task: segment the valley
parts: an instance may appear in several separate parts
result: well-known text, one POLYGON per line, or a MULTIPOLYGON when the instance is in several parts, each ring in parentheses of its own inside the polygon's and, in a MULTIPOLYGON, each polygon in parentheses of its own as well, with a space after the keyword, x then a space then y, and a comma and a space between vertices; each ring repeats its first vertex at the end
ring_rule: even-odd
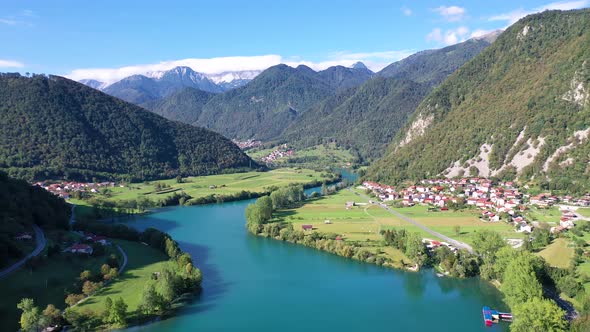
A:
MULTIPOLYGON (((9 331, 102 331, 136 329, 158 331, 213 330, 280 331, 439 330, 468 331, 590 331, 590 7, 589 1, 524 4, 519 11, 501 2, 486 7, 478 4, 407 6, 394 10, 385 2, 372 7, 371 17, 347 6, 333 6, 327 15, 325 4, 261 6, 256 0, 243 8, 221 11, 218 3, 186 4, 187 10, 171 3, 175 18, 167 17, 169 10, 148 2, 130 14, 122 4, 117 17, 90 9, 119 30, 99 29, 91 16, 76 24, 81 36, 97 38, 65 51, 52 35, 73 38, 58 24, 22 7, 0 17, 0 36, 19 36, 7 56, 44 45, 46 59, 29 50, 26 62, 0 58, 0 69, 16 68, 0 74, 0 287, 0 320, 9 331), (23 35, 21 29, 35 30, 46 27, 51 48, 35 34, 23 35), (53 64, 50 71, 60 75, 31 73, 43 67, 42 60, 53 64), (223 56, 207 58, 177 58, 194 54, 223 56)), ((71 29, 73 23, 66 12, 52 13, 71 29)))

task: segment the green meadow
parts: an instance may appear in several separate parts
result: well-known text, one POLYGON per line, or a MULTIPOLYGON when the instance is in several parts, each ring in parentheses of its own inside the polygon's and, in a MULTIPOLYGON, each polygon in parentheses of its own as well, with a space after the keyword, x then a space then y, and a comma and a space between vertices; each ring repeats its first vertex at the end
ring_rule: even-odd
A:
MULTIPOLYGON (((65 309, 66 305, 64 301, 68 292, 72 290, 74 284, 82 271, 89 270, 95 273, 99 273, 101 265, 105 263, 107 258, 111 253, 120 256, 118 249, 107 246, 105 255, 96 257, 92 256, 65 254, 57 254, 48 258, 43 253, 44 257, 36 268, 23 267, 9 275, 0 281, 0 294, 2 294, 2 301, 0 301, 0 321, 4 322, 4 329, 11 331, 18 330, 18 322, 21 312, 15 307, 20 300, 26 297, 33 298, 37 306, 43 309, 49 304, 54 304, 57 308, 65 309)), ((52 243, 51 234, 48 235, 48 244, 52 243)))
MULTIPOLYGON (((141 197, 157 201, 181 192, 185 193, 194 198, 206 197, 212 195, 232 195, 244 191, 255 193, 265 193, 272 187, 280 187, 293 183, 304 184, 328 179, 327 174, 309 169, 289 168, 281 168, 265 172, 250 172, 183 178, 181 184, 175 179, 171 179, 140 183, 134 183, 108 188, 107 194, 96 194, 101 198, 112 201, 137 199, 141 197), (157 190, 156 185, 164 186, 164 189, 157 190)), ((86 201, 76 200, 69 200, 78 206, 76 212, 84 215, 92 213, 92 209, 86 201)))
POLYGON ((128 312, 132 312, 136 310, 140 302, 144 287, 151 278, 154 272, 161 272, 163 268, 168 262, 168 258, 161 252, 153 248, 138 242, 133 242, 121 240, 113 240, 114 243, 119 244, 126 253, 128 257, 128 264, 125 270, 115 281, 104 287, 85 301, 76 306, 77 310, 84 309, 89 309, 96 312, 101 312, 104 308, 104 303, 107 297, 111 297, 113 301, 121 296, 128 306, 128 312))

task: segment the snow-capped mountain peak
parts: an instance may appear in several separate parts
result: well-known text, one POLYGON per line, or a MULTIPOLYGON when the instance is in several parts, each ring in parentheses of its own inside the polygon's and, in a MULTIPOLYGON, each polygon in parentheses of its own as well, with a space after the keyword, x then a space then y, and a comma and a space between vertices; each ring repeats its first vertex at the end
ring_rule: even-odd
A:
POLYGON ((214 74, 207 74, 207 77, 215 83, 217 84, 224 83, 230 83, 234 81, 241 80, 252 80, 262 72, 261 70, 252 70, 250 71, 245 71, 225 72, 214 74))

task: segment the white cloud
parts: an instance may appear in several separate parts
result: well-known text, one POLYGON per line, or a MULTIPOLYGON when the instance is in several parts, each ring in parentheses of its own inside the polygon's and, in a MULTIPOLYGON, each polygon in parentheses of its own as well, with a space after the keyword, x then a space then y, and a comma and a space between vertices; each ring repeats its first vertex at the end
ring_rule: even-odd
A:
POLYGON ((26 9, 22 11, 22 15, 28 17, 36 17, 34 18, 38 17, 36 13, 35 12, 31 10, 26 9))
POLYGON ((7 60, 0 59, 0 68, 20 68, 24 67, 24 64, 20 62, 17 61, 7 60))
POLYGON ((12 19, 0 18, 0 22, 1 24, 14 25, 18 24, 18 21, 12 19))
POLYGON ((459 27, 454 29, 449 29, 443 32, 440 28, 435 28, 426 36, 426 40, 429 41, 435 42, 439 44, 450 45, 456 44, 456 43, 465 41, 469 35, 469 28, 464 26, 459 27))
POLYGON ((445 20, 450 22, 454 22, 462 20, 466 12, 465 8, 456 6, 441 6, 432 10, 434 11, 441 15, 445 20))
POLYGON ((409 8, 405 6, 404 5, 401 9, 402 13, 406 16, 411 16, 413 13, 413 11, 409 8))
POLYGON ((404 58, 415 52, 410 50, 388 51, 362 53, 338 52, 330 55, 326 61, 315 62, 303 60, 299 58, 284 58, 279 55, 245 56, 206 58, 193 58, 161 62, 153 64, 134 65, 117 68, 91 68, 75 69, 64 76, 74 80, 93 79, 110 84, 129 76, 151 72, 169 70, 178 66, 187 66, 198 72, 209 74, 215 74, 228 71, 263 70, 275 65, 283 63, 293 67, 300 65, 305 65, 315 70, 322 70, 335 65, 350 66, 358 61, 364 62, 371 70, 378 71, 390 63, 404 58))
POLYGON ((565 1, 553 2, 536 8, 532 10, 525 10, 522 8, 511 11, 511 12, 495 15, 489 18, 489 21, 506 21, 508 25, 512 25, 520 19, 528 15, 540 12, 547 10, 567 10, 578 9, 590 6, 590 0, 578 0, 576 1, 565 1))

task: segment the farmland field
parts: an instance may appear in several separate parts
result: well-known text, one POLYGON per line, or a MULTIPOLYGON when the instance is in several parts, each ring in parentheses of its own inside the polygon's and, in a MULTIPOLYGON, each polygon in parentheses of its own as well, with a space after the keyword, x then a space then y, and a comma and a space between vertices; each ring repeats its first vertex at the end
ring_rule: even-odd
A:
MULTIPOLYGON (((212 195, 231 195, 244 191, 254 193, 264 193, 271 187, 285 186, 292 183, 304 184, 328 179, 327 174, 307 169, 287 168, 283 168, 264 172, 250 172, 183 178, 181 183, 174 179, 131 184, 109 188, 107 194, 96 194, 107 201, 134 200, 145 198, 156 201, 169 197, 176 193, 183 192, 194 198, 206 197, 212 195), (156 186, 165 187, 159 191, 156 186)), ((70 200, 77 205, 76 215, 83 215, 93 212, 87 207, 91 204, 81 200, 70 200)))

